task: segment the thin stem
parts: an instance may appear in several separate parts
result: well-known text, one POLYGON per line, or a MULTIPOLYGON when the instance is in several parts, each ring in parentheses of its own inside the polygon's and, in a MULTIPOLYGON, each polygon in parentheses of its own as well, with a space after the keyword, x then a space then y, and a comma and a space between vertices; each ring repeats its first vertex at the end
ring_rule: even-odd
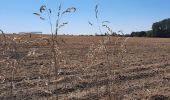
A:
POLYGON ((13 69, 14 65, 14 61, 12 64, 11 75, 11 85, 10 83, 11 87, 10 93, 12 100, 13 100, 13 86, 14 74, 14 67, 13 69))
POLYGON ((99 6, 98 2, 95 8, 95 15, 97 23, 97 24, 100 34, 102 34, 101 28, 99 23, 98 12, 98 4, 99 6))
POLYGON ((58 9, 58 13, 56 23, 56 30, 55 35, 57 36, 58 35, 59 27, 59 22, 61 18, 60 19, 61 13, 61 2, 58 9))
POLYGON ((5 40, 4 39, 5 42, 5 46, 6 44, 6 37, 4 32, 0 29, 0 31, 3 36, 5 40))
POLYGON ((99 20, 100 19, 96 18, 99 31, 102 36, 103 33, 100 26, 99 21, 99 20))
POLYGON ((49 22, 50 28, 50 30, 53 37, 53 27, 52 29, 53 26, 51 20, 51 16, 49 11, 47 11, 48 15, 49 22))
MULTIPOLYGON (((55 49, 55 43, 53 38, 53 42, 52 40, 53 44, 52 45, 53 52, 54 58, 53 56, 54 62, 55 71, 56 81, 58 77, 58 71, 59 67, 57 63, 57 57, 56 59, 57 55, 55 49)), ((56 19, 56 25, 55 38, 57 38, 59 29, 59 24, 61 13, 61 2, 58 9, 57 21, 56 19)), ((58 89, 57 91, 58 85, 56 82, 56 100, 58 100, 59 99, 58 94, 58 89)))

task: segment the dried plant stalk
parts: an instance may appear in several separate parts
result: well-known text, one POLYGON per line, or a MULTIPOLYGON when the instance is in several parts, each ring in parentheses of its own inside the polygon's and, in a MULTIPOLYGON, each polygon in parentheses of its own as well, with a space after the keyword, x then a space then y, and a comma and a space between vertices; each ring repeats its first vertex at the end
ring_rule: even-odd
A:
POLYGON ((0 29, 0 31, 3 36, 4 42, 3 40, 4 44, 5 46, 6 44, 6 37, 4 32, 2 32, 4 31, 0 29))
MULTIPOLYGON (((76 11, 76 8, 74 7, 70 7, 65 10, 62 13, 62 7, 61 2, 58 8, 57 18, 56 22, 55 31, 55 35, 54 37, 53 31, 53 27, 51 19, 51 15, 52 11, 51 9, 48 9, 46 5, 42 5, 40 8, 40 14, 38 13, 33 13, 33 14, 38 16, 38 18, 39 16, 41 20, 47 20, 47 21, 49 24, 51 31, 52 38, 51 39, 52 43, 51 44, 51 52, 52 58, 54 65, 52 64, 53 66, 51 67, 54 67, 55 76, 56 80, 58 79, 59 63, 58 65, 59 62, 58 62, 60 58, 59 57, 58 55, 59 51, 58 52, 59 48, 58 49, 59 45, 58 40, 57 38, 59 30, 59 29, 63 27, 67 24, 69 23, 67 22, 65 22, 61 24, 60 23, 62 16, 67 13, 71 13, 76 11), (48 16, 47 17, 47 18, 42 16, 43 12, 44 13, 46 12, 48 16)), ((58 97, 58 86, 56 81, 55 90, 56 88, 56 100, 60 99, 58 97)))

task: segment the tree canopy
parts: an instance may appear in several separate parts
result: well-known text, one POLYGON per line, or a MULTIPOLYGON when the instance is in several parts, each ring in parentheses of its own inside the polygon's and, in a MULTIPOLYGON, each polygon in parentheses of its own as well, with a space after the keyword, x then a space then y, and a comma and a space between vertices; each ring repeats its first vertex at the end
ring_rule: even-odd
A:
POLYGON ((157 22, 152 25, 152 29, 155 36, 158 37, 170 37, 170 17, 169 19, 165 19, 159 22, 157 22))

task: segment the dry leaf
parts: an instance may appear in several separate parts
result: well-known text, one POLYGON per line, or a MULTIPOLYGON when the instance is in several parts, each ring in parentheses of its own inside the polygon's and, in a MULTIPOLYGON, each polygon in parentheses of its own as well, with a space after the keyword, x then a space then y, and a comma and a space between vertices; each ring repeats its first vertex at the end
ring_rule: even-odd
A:
POLYGON ((108 21, 103 21, 102 24, 109 23, 111 22, 108 21))
POLYGON ((66 25, 67 24, 69 23, 67 22, 63 23, 58 27, 60 28, 66 25))
POLYGON ((45 11, 46 6, 44 5, 43 4, 40 8, 40 9, 41 14, 44 10, 45 11))
POLYGON ((88 21, 89 25, 93 26, 93 25, 89 20, 89 23, 88 21))
POLYGON ((32 13, 35 15, 40 16, 40 14, 38 13, 32 13))
POLYGON ((62 14, 74 12, 76 11, 76 8, 74 7, 69 7, 71 8, 67 8, 62 14))
POLYGON ((96 18, 98 18, 98 5, 96 5, 95 8, 96 18))
POLYGON ((45 20, 45 18, 41 17, 40 18, 41 20, 45 20))
POLYGON ((50 8, 49 11, 50 15, 52 11, 51 10, 50 8))

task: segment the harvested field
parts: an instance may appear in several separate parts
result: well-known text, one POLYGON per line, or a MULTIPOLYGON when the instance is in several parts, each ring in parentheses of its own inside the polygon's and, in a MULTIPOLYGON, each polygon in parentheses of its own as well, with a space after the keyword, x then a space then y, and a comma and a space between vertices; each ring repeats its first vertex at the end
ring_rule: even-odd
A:
POLYGON ((32 35, 31 37, 26 35, 8 35, 5 42, 4 37, 0 36, 0 96, 0 100, 52 100, 56 99, 58 94, 59 100, 109 100, 110 97, 113 100, 170 100, 170 38, 128 38, 124 43, 125 37, 110 37, 108 42, 108 37, 90 36, 58 36, 58 44, 55 48, 57 55, 56 60, 57 58, 58 74, 56 78, 54 63, 51 51, 51 41, 49 35, 32 35), (123 48, 124 52, 121 52, 121 44, 125 44, 123 48), (100 43, 104 39, 105 44, 100 43))

